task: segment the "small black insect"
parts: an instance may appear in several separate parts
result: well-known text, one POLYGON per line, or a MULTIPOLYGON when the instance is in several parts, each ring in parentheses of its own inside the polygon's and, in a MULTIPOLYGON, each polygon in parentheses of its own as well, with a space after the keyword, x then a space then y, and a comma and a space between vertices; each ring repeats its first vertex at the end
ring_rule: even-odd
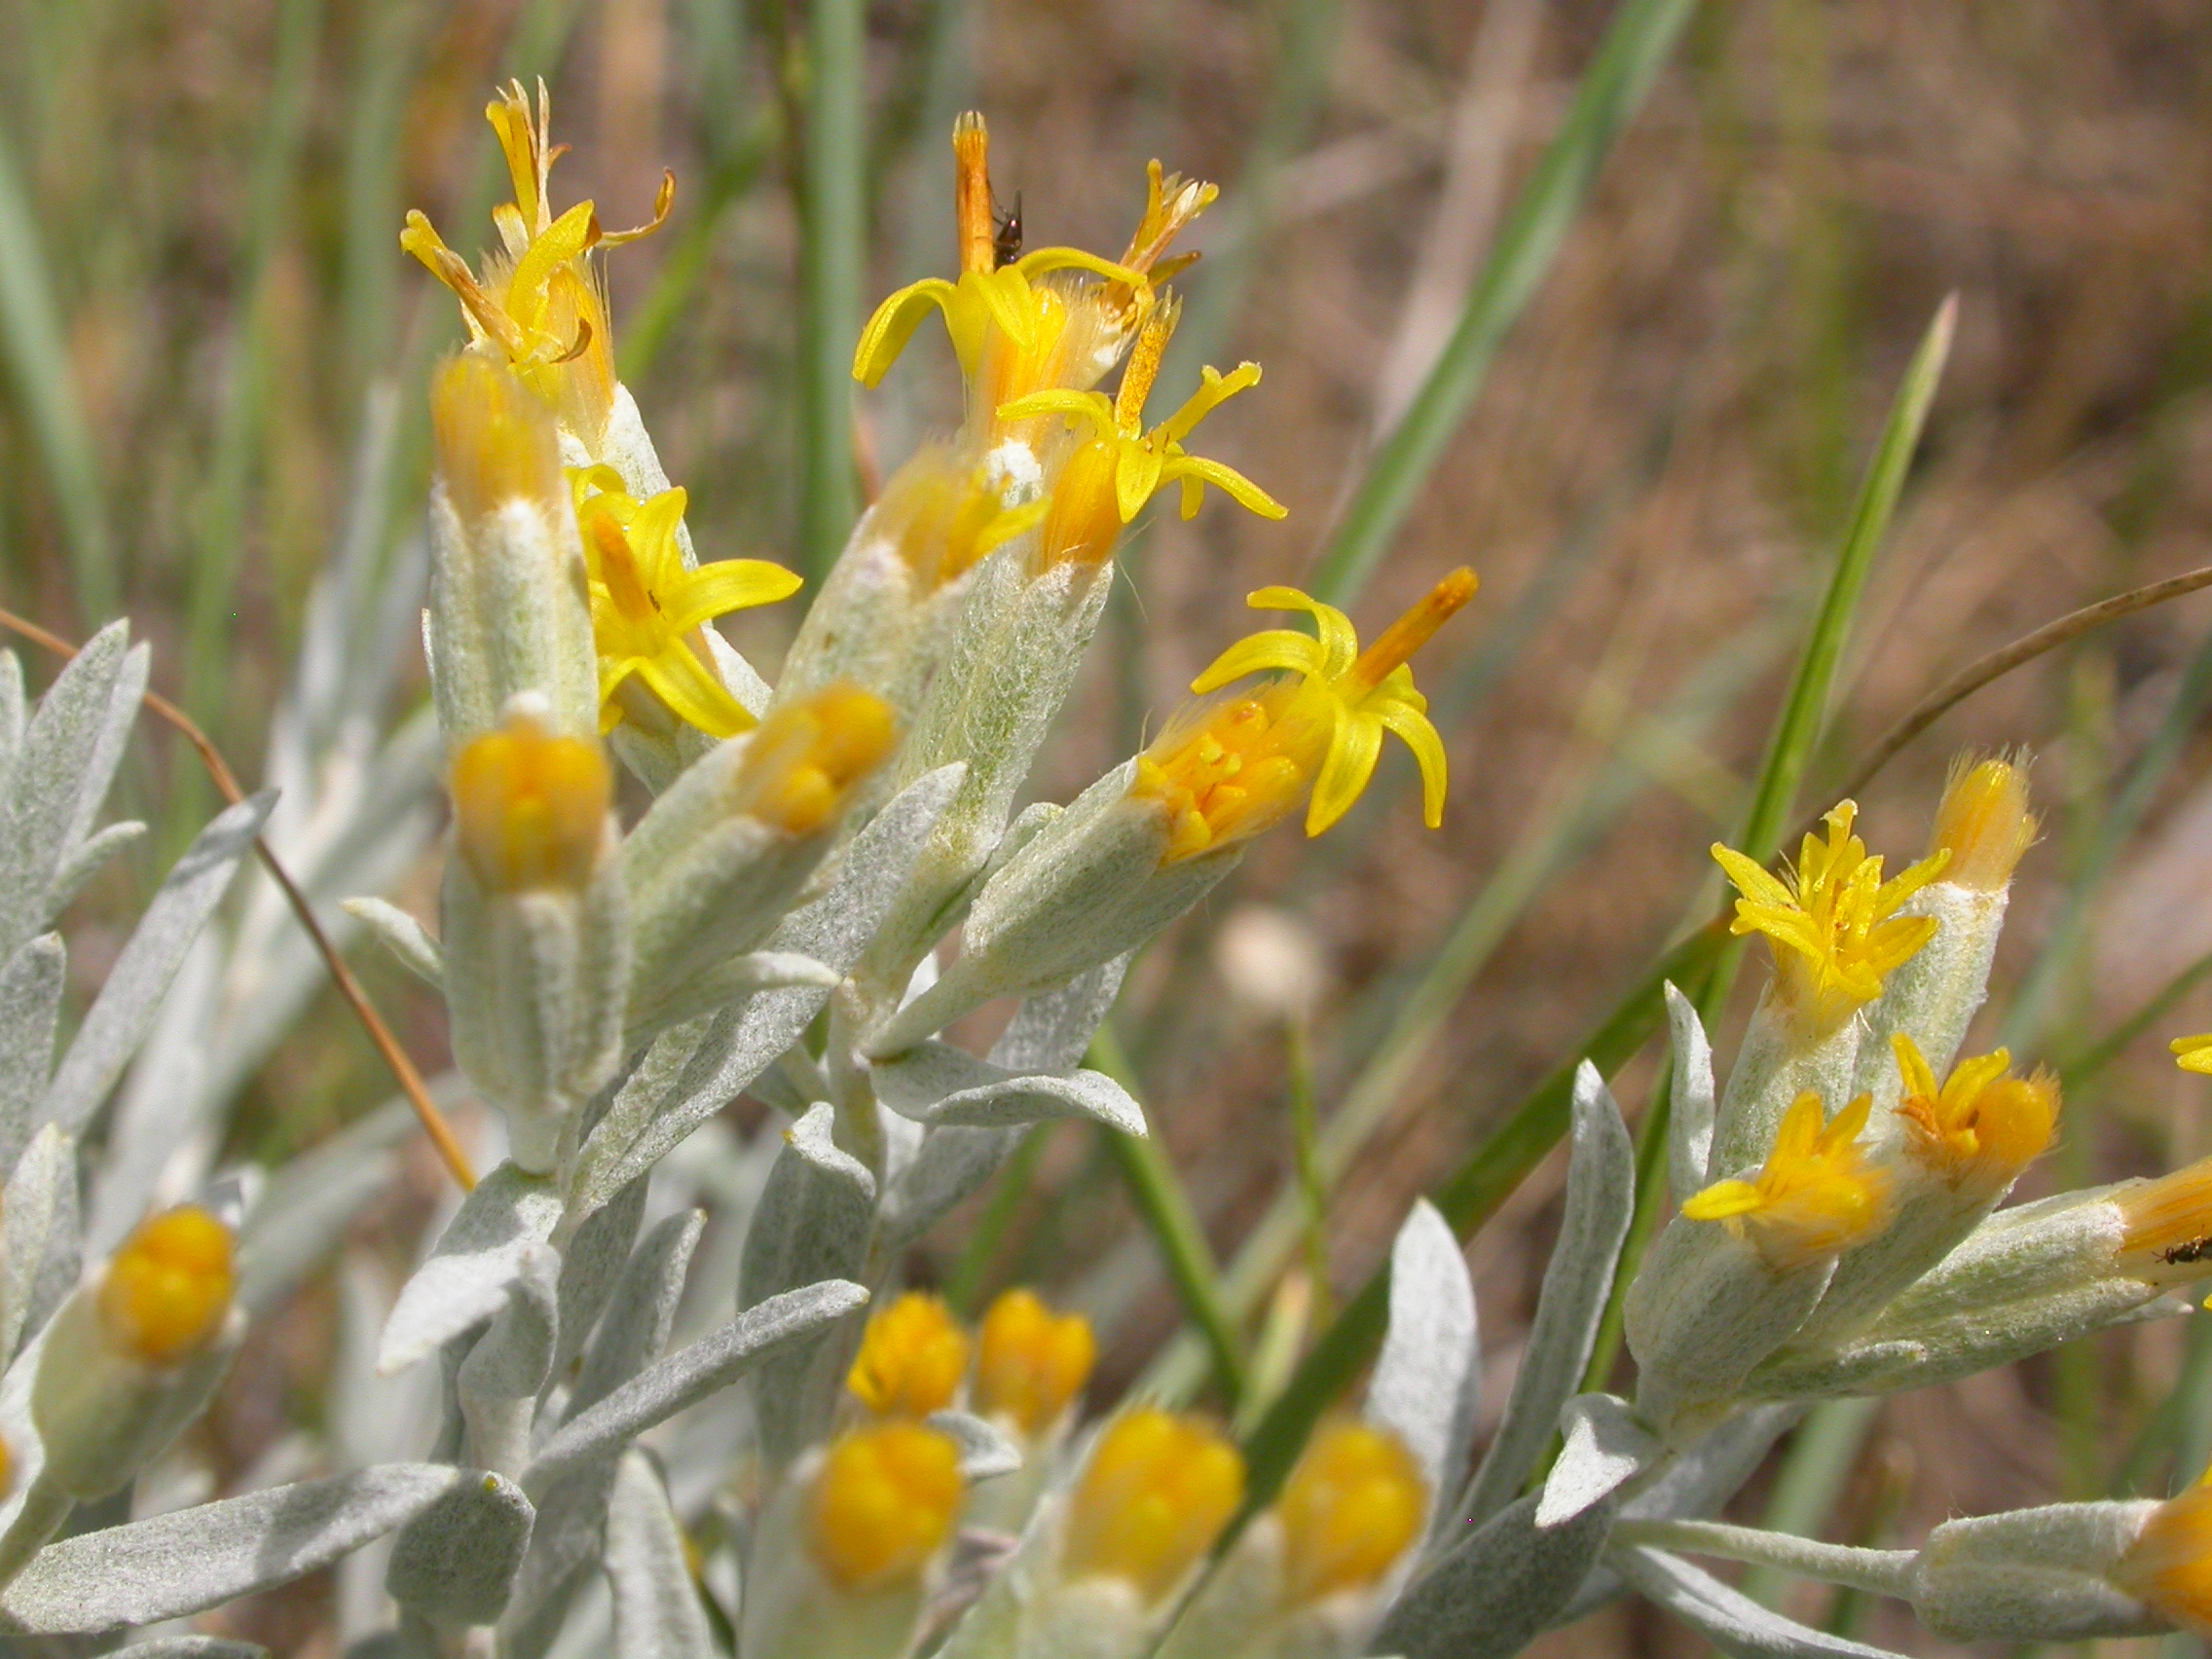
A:
POLYGON ((1017 191, 1012 210, 1001 214, 994 212, 996 226, 993 245, 996 268, 1002 269, 1018 259, 1022 251, 1023 236, 1020 195, 1017 191))
POLYGON ((2194 1240, 2169 1249, 2161 1253, 2163 1260, 2170 1265, 2183 1265, 2212 1259, 2212 1236, 2194 1240))

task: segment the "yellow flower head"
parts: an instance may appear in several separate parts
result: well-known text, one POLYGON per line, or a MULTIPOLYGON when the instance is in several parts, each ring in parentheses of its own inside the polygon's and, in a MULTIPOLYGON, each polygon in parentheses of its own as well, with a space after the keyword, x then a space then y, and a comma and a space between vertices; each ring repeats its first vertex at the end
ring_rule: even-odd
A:
POLYGON ((2206 1637, 2212 1637, 2212 1485, 2201 1479, 2181 1493, 2159 1505, 2111 1574, 2121 1590, 2150 1604, 2172 1623, 2206 1637))
POLYGON ((1996 892, 2008 887, 2016 865, 2036 836, 2038 822, 2030 809, 2026 765, 1993 757, 1976 762, 1963 755, 1953 764, 1936 816, 1930 853, 1949 855, 1942 873, 1946 881, 1979 891, 1996 892))
POLYGON ((431 383, 431 415, 436 470, 455 510, 464 523, 475 524, 513 500, 525 500, 546 510, 557 510, 564 486, 554 419, 499 361, 476 350, 463 350, 440 363, 431 383))
POLYGON ((1044 497, 1011 507, 1005 505, 1006 477, 993 463, 940 443, 925 446, 893 475, 869 516, 869 532, 893 543, 923 594, 954 583, 991 552, 1042 524, 1051 503, 1044 497))
POLYGON ((159 1366, 176 1365, 203 1350, 226 1322, 235 1287, 233 1237, 228 1228, 205 1209, 187 1205, 145 1221, 112 1256, 99 1289, 97 1307, 104 1330, 121 1347, 146 1363, 159 1366))
POLYGON ((817 1565, 841 1588, 850 1591, 878 1590, 916 1579, 950 1537, 964 1493, 957 1444, 944 1433, 907 1421, 889 1421, 850 1431, 830 1447, 811 1493, 809 1538, 817 1565))
POLYGON ((971 413, 986 427, 998 407, 1029 392, 1055 387, 1088 387, 1106 372, 1153 305, 1155 285, 1187 261, 1161 262, 1171 239, 1217 194, 1210 185, 1161 178, 1157 161, 1151 166, 1147 213, 1121 263, 1057 245, 1020 254, 1001 242, 988 173, 988 135, 981 115, 969 111, 955 123, 956 223, 961 268, 957 279, 929 278, 897 291, 882 303, 865 327, 855 351, 854 377, 869 387, 880 381, 930 309, 940 311, 971 391, 971 413))
POLYGON ((896 714, 883 698, 850 683, 839 681, 771 713, 752 737, 733 786, 733 809, 797 835, 813 834, 843 813, 853 787, 872 773, 898 745, 896 714))
POLYGON ((1144 408, 1179 314, 1179 306, 1170 299, 1144 323, 1116 398, 1088 390, 1042 390, 1012 400, 997 411, 1002 425, 1056 415, 1090 425, 1093 435, 1074 446, 1057 472, 1037 556, 1042 567, 1072 561, 1098 563, 1109 557, 1120 533, 1161 488, 1180 483, 1180 515, 1188 521, 1198 511, 1209 483, 1253 512, 1273 520, 1286 516, 1287 508, 1224 463, 1187 454, 1181 441, 1217 406, 1261 380, 1260 366, 1247 361, 1226 378, 1209 365, 1202 372, 1202 386, 1174 414, 1147 431, 1143 425, 1144 408))
POLYGON ((2115 1196, 2124 1224, 2118 1265, 2129 1274, 2153 1282, 2182 1283, 2212 1276, 2212 1157, 2154 1180, 2124 1187, 2115 1196))
POLYGON ((2212 1074, 2212 1033, 2175 1038, 2168 1047, 2177 1057, 2177 1065, 2183 1070, 2200 1074, 2212 1074))
POLYGON ((720 682, 701 631, 714 616, 787 599, 803 584, 799 575, 770 562, 737 558, 686 570, 677 535, 688 497, 678 487, 640 501, 628 495, 614 469, 601 464, 571 473, 589 575, 589 597, 598 665, 603 733, 628 718, 649 727, 667 727, 669 715, 721 739, 752 727, 755 719, 720 682))
POLYGON ((2060 1109, 2058 1081, 2042 1067, 2024 1079, 2009 1075, 2010 1057, 2007 1050, 1959 1061, 1940 1087, 1913 1039, 1900 1031, 1892 1038, 1904 1088, 1897 1112, 1905 1119, 1909 1154, 1955 1185, 2006 1188, 2050 1145, 2060 1109))
POLYGON ((1075 1491, 1069 1515, 1064 1563, 1069 1577, 1095 1575, 1129 1580, 1147 1603, 1158 1603, 1174 1590, 1212 1544, 1243 1499, 1244 1462, 1235 1447, 1203 1421, 1147 1406, 1123 1413, 1100 1433, 1075 1491))
POLYGON ((515 199, 495 208, 494 219, 502 246, 484 258, 481 278, 446 245, 422 211, 410 209, 399 241, 460 299, 471 339, 498 351, 590 451, 597 454, 611 408, 615 382, 603 274, 590 262, 590 253, 651 234, 665 221, 673 201, 674 177, 665 172, 651 223, 629 232, 606 233, 589 200, 555 217, 548 196, 550 166, 561 151, 549 139, 549 97, 540 80, 535 117, 519 80, 499 93, 485 110, 505 155, 515 199))
POLYGON ((1344 1590, 1367 1588, 1386 1573, 1419 1533, 1427 1506, 1427 1488, 1417 1462, 1399 1438, 1386 1429, 1360 1422, 1340 1422, 1319 1428, 1301 1456, 1275 1505, 1285 1534, 1284 1578, 1287 1599, 1296 1605, 1344 1590))
POLYGON ((877 1416, 919 1419, 952 1405, 968 1365, 969 1340, 940 1298, 909 1291, 870 1319, 847 1380, 848 1388, 877 1416))
POLYGON ((1409 659, 1476 591, 1475 574, 1463 568, 1450 574, 1363 652, 1346 615, 1287 587, 1268 587, 1248 597, 1254 608, 1305 609, 1316 618, 1317 638, 1292 630, 1266 630, 1229 648, 1192 685, 1202 696, 1250 674, 1278 670, 1299 678, 1277 680, 1256 692, 1187 708, 1139 759, 1130 793, 1165 803, 1172 819, 1168 864, 1258 834, 1287 815, 1311 784, 1306 832, 1318 835, 1350 808, 1372 776, 1385 729, 1396 733, 1414 753, 1422 775, 1424 823, 1440 826, 1448 777, 1445 751, 1411 677, 1409 659))
POLYGON ((975 1386, 975 1407, 984 1414, 1011 1419, 1026 1435, 1039 1435, 1058 1422, 1087 1382, 1095 1359, 1096 1344, 1089 1322, 1080 1314, 1055 1315, 1034 1293, 1019 1287, 999 1296, 986 1314, 981 1328, 975 1386))
POLYGON ((1945 869, 1951 853, 1944 847, 1884 883, 1882 857, 1867 855, 1863 842, 1852 832, 1857 805, 1846 799, 1825 815, 1826 840, 1806 834, 1796 868, 1778 878, 1744 855, 1715 842, 1711 851, 1741 894, 1731 931, 1740 936, 1760 932, 1769 938, 1782 994, 1814 1030, 1825 1033, 1880 994, 1884 977, 1927 943, 1938 926, 1933 917, 1896 917, 1898 907, 1945 869))
POLYGON ((1786 1115, 1765 1164, 1753 1180, 1726 1179, 1705 1188, 1682 1204, 1681 1214, 1692 1221, 1719 1221, 1752 1242, 1768 1265, 1779 1272, 1842 1251, 1873 1235, 1888 1220, 1888 1171, 1868 1163, 1857 1142, 1870 1116, 1871 1096, 1861 1096, 1824 1126, 1820 1095, 1808 1090, 1799 1095, 1786 1115))
POLYGON ((481 885, 492 893, 512 893, 550 886, 578 891, 589 883, 607 838, 612 778, 598 742, 551 733, 526 714, 516 713, 499 728, 466 742, 454 760, 451 779, 458 848, 481 885))

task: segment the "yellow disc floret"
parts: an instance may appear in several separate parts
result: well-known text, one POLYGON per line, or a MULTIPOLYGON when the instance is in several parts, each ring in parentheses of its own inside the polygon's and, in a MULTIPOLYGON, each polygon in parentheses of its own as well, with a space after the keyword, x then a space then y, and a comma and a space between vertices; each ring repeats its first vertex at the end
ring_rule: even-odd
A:
POLYGON ((1173 1590, 1210 1547, 1243 1498, 1244 1463, 1234 1446, 1203 1421, 1141 1406, 1123 1414, 1100 1433, 1076 1489, 1069 1515, 1064 1563, 1070 1576, 1100 1575, 1130 1581, 1146 1602, 1158 1602, 1173 1590))
POLYGON ((203 1350, 224 1325, 235 1288, 234 1242, 231 1231, 205 1209, 188 1204, 144 1222, 110 1259, 98 1294, 98 1312, 109 1339, 139 1360, 159 1367, 178 1364, 203 1350))
POLYGON ((555 217, 548 198, 549 168, 560 152, 549 140, 549 99, 541 81, 535 117, 523 87, 515 81, 486 108, 508 166, 515 199, 494 210, 502 249, 484 258, 481 279, 446 245, 422 212, 410 209, 399 242, 455 292, 473 340, 499 353, 591 452, 597 455, 612 406, 615 379, 603 276, 590 262, 591 252, 649 234, 664 222, 673 201, 674 176, 665 173, 651 223, 634 231, 608 234, 602 229, 589 200, 555 217))
POLYGON ((2113 1579, 2122 1590, 2151 1605, 2171 1622, 2201 1636, 2212 1637, 2212 1486, 2201 1480, 2158 1507, 2112 1572, 2113 1579))
POLYGON ((551 887, 580 890, 589 883, 607 837, 612 777, 597 741, 554 734, 527 715, 515 714, 498 729, 469 740, 455 758, 451 779, 458 848, 482 887, 497 894, 551 887))
POLYGON ((1892 1039, 1904 1088, 1897 1111, 1906 1121, 1908 1153, 1955 1186, 2007 1187, 2051 1144, 2059 1109, 2059 1082, 2042 1067, 2024 1079, 2009 1075, 2010 1054, 2005 1050, 1959 1061, 1939 1088, 1930 1066, 1910 1036, 1899 1032, 1892 1039))
POLYGON ((2028 781, 2024 766, 1994 757, 1975 762, 1963 756, 1953 766, 1936 817, 1930 854, 1948 854, 1943 879, 1977 891, 1996 892, 2008 887, 2016 865, 2036 836, 2037 820, 2029 808, 2028 781))
POLYGON ((1857 805, 1846 799, 1825 815, 1826 838, 1805 835, 1796 868, 1778 878, 1748 857, 1715 842, 1711 851, 1741 894, 1731 931, 1739 936, 1763 933, 1771 942, 1780 992, 1811 1031, 1825 1034, 1880 994, 1884 977, 1924 946, 1938 928, 1935 917, 1896 915, 1905 901, 1944 871, 1951 853, 1943 848, 1885 883, 1881 856, 1870 856, 1853 830, 1857 805))
POLYGON ((1706 1188, 1681 1204, 1681 1214, 1692 1221, 1719 1221, 1751 1240, 1770 1267, 1779 1272, 1834 1254, 1871 1236, 1887 1220, 1889 1184, 1886 1169, 1868 1163, 1857 1140, 1871 1114, 1871 1096, 1861 1096, 1824 1126, 1822 1101, 1816 1092, 1801 1093, 1786 1115, 1764 1166, 1752 1180, 1726 1179, 1706 1188))
POLYGON ((952 1405, 967 1368, 971 1343, 940 1298, 909 1291, 869 1320, 847 1381, 848 1388, 877 1416, 920 1419, 952 1405))
POLYGON ((1056 1315, 1031 1291, 1016 1287, 996 1299, 982 1322, 975 1386, 975 1407, 985 1414, 1010 1419, 1027 1435, 1041 1434, 1058 1421, 1083 1388, 1095 1361, 1095 1339, 1089 1322, 1079 1313, 1056 1315))
POLYGON ((898 745, 897 716, 884 698, 841 681, 774 711, 752 737, 733 788, 737 810, 797 835, 813 833, 841 815, 853 787, 873 772, 898 745))
POLYGON ((1419 1531, 1427 1504, 1427 1486, 1416 1461, 1401 1440, 1386 1429, 1361 1422, 1340 1422, 1318 1429, 1291 1474, 1276 1504, 1284 1534, 1284 1583, 1287 1600, 1300 1604, 1346 1589, 1365 1589, 1389 1570, 1419 1531))
POLYGON ((1167 864, 1258 834, 1285 817, 1311 785, 1306 830, 1318 835, 1346 812, 1373 774, 1385 729, 1397 734, 1415 754, 1422 777, 1424 823, 1440 826, 1447 783, 1446 752, 1411 677, 1410 658, 1472 595, 1478 585, 1471 570, 1453 571, 1363 652, 1346 613, 1289 588, 1270 587, 1249 596, 1253 608, 1308 610, 1317 619, 1317 638, 1288 629, 1261 632, 1229 648, 1192 685, 1201 695, 1253 673, 1283 672, 1300 678, 1276 681, 1257 692, 1198 706, 1180 713, 1138 760, 1131 795, 1164 802, 1172 819, 1167 864))
POLYGON ((943 1433, 911 1422, 892 1421, 853 1430, 830 1445, 812 1489, 809 1521, 811 1551, 822 1569, 841 1588, 850 1591, 877 1590, 915 1579, 950 1537, 964 1493, 957 1443, 943 1433))

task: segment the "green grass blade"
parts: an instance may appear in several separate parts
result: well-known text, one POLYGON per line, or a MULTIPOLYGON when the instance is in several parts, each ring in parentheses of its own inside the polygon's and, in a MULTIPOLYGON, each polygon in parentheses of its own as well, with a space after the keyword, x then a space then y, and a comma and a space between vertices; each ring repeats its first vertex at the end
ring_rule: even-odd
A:
POLYGON ((1541 285, 1612 143, 1637 111, 1694 9, 1695 0, 1623 0, 1582 79, 1567 116, 1506 217, 1454 333, 1398 424, 1371 456, 1365 474, 1316 565, 1309 587, 1315 597, 1343 608, 1353 602, 1384 554, 1482 386, 1500 343, 1541 285))
POLYGON ((356 390, 385 373, 390 360, 396 284, 400 275, 400 257, 395 254, 396 226, 402 221, 403 125, 428 15, 425 5, 399 3, 369 18, 365 53, 351 92, 345 162, 345 207, 340 304, 349 382, 356 390))
POLYGON ((0 346, 24 423, 38 454, 65 539, 74 599, 86 632, 115 615, 121 592, 96 453, 83 410, 34 209, 4 132, 0 132, 0 346))
MULTIPOLYGON (((1138 1138, 1102 1128, 1104 1147, 1163 1260, 1187 1316, 1200 1333, 1211 1356, 1215 1378, 1233 1412, 1246 1390, 1247 1371, 1240 1339, 1222 1297, 1217 1266, 1195 1211, 1166 1154, 1155 1137, 1138 1138)), ((1086 1062, 1120 1083, 1135 1098, 1140 1088, 1110 1023, 1094 1037, 1086 1062)))
POLYGON ((861 317, 866 238, 866 11, 864 0, 811 0, 810 10, 798 369, 801 417, 800 565, 817 581, 836 560, 853 525, 855 509, 851 361, 861 317))

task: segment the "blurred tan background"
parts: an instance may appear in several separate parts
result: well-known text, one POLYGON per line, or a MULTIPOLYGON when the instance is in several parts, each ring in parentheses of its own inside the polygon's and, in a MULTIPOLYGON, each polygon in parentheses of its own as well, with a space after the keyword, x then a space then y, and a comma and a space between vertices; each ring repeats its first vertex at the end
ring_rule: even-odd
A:
MULTIPOLYGON (((1883 726, 1962 663, 2076 606, 2212 560, 2212 10, 2196 0, 1707 0, 1358 612, 1370 627, 1454 564, 1476 565, 1483 592, 1420 666, 1456 767, 1445 830, 1422 831, 1398 756, 1376 801, 1314 846, 1284 830, 1133 976, 1122 1018, 1152 1109, 1224 1256, 1289 1176, 1288 1025, 1308 1028, 1324 1120, 1409 1010, 1367 1089, 1378 1124, 1328 1198, 1334 1282, 1355 1288, 1407 1202, 1553 1063, 1714 890, 1706 845, 1728 832, 1883 407, 1935 306, 1960 294, 1960 342, 1862 623, 1808 808, 1883 726)), ((662 166, 680 178, 672 224, 610 261, 617 346, 706 556, 793 557, 795 221, 791 116, 805 86, 800 8, 734 0, 4 0, 0 20, 0 288, 44 287, 52 328, 13 323, 0 412, 0 598, 78 637, 118 609, 156 644, 155 682, 200 712, 249 777, 312 576, 349 513, 350 458, 379 387, 399 398, 403 483, 373 521, 396 544, 421 513, 420 376, 459 330, 451 299, 396 249, 401 209, 420 204, 464 254, 487 242, 496 155, 480 111, 496 79, 542 68, 554 91, 557 206, 592 195, 609 226, 645 218, 662 166), (73 378, 88 440, 73 457, 45 388, 56 362, 73 378)), ((1144 161, 1221 181, 1163 407, 1210 361, 1261 360, 1266 383, 1207 423, 1201 444, 1290 504, 1280 525, 1225 506, 1148 530, 1038 793, 1063 798, 1120 756, 1219 646, 1245 630, 1244 591, 1303 575, 1369 445, 1419 382, 1609 12, 1592 0, 899 0, 870 9, 871 301, 950 262, 948 117, 971 102, 988 113, 1001 198, 1019 197, 1029 240, 1118 249, 1141 202, 1144 161)), ((2199 598, 2095 635, 1981 693, 1895 761, 1862 802, 1868 840, 1899 862, 1916 851, 1948 756, 1961 745, 2033 745, 2046 828, 2019 887, 1999 983, 2022 974, 2212 618, 2199 598)), ((2163 1327, 2049 1363, 1891 1403, 1836 1510, 1833 1536, 1904 1536, 1944 1514, 2104 1490, 2182 1364, 2179 1334, 2163 1327)), ((2212 947, 2212 794, 2195 736, 2088 907, 2033 1058, 2082 1050, 2212 947)), ((1098 1155, 1071 1132, 1043 1149, 1034 1189, 1006 1212, 1006 1268, 1081 1299, 1113 1332, 1108 1369, 1124 1381, 1172 1330, 1176 1309, 1098 1155)), ((2160 1039, 2212 1023, 2212 998, 2193 993, 2070 1107, 2050 1183, 2161 1167, 2212 1149, 2203 1085, 2170 1070, 2160 1039)), ((333 1002, 260 1079, 241 1135, 271 1153, 309 1143, 382 1094, 386 1080, 333 1002)), ((1475 1245, 1491 1351, 1503 1379, 1543 1261, 1560 1173, 1547 1167, 1475 1245)), ((326 1315, 312 1299, 241 1370, 224 1422, 241 1463, 284 1421, 311 1417, 326 1315)), ((929 333, 858 414, 863 452, 885 469, 955 411, 950 353, 929 333)), ((1622 1610, 1557 1639, 1561 1651, 1682 1649, 1656 1619, 1622 1610)), ((430 1004, 376 962, 371 984, 426 1063, 444 1042, 430 1004)), ((189 776, 189 756, 154 740, 133 788, 161 800, 189 776)), ((753 612, 730 633, 768 667, 793 616, 753 612)), ((130 883, 119 876, 86 902, 123 914, 130 883)), ((1623 1105, 1640 1109, 1648 1064, 1623 1078, 1623 1105)))

